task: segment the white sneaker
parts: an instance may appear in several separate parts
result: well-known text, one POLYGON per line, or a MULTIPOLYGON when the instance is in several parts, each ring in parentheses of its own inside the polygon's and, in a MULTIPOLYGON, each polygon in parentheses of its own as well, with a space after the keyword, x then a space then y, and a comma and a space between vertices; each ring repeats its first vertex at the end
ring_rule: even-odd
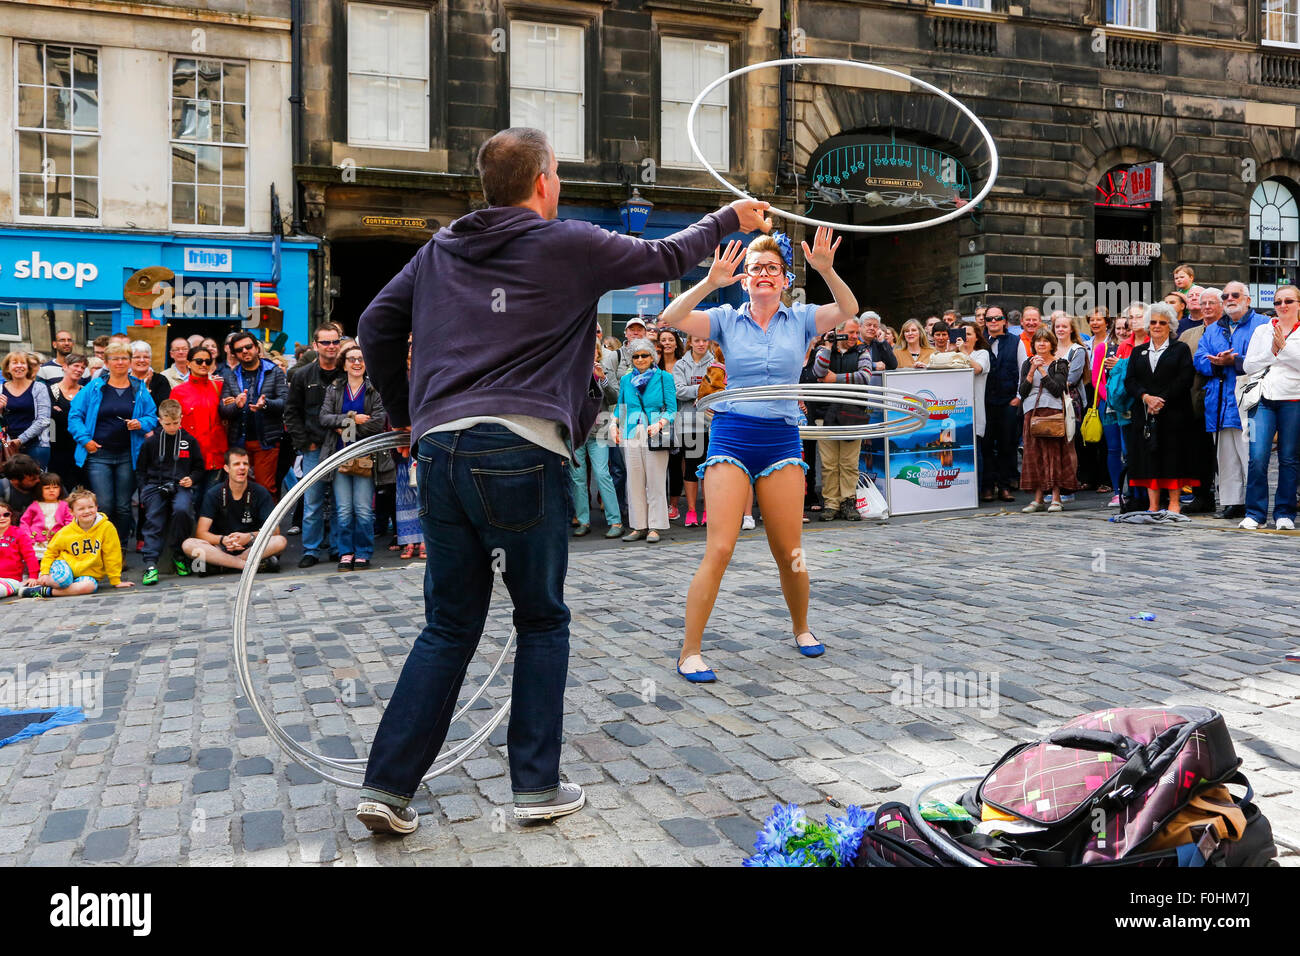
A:
POLYGON ((581 809, 585 804, 585 793, 579 785, 568 783, 561 783, 553 797, 543 803, 514 803, 514 817, 518 820, 548 820, 571 814, 581 809))
POLYGON ((754 530, 756 527, 755 519, 750 514, 743 517, 742 526, 742 530, 754 530))
POLYGON ((1294 520, 1287 518, 1276 519, 1275 525, 1277 530, 1295 531, 1295 528, 1294 520))
POLYGON ((1261 525, 1254 519, 1248 516, 1239 523, 1238 528, 1246 530, 1257 530, 1261 525))

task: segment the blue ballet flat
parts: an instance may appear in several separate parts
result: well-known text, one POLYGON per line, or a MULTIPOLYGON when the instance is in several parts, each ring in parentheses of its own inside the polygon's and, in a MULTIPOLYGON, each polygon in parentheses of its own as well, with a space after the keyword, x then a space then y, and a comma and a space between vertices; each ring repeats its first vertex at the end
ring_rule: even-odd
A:
POLYGON ((825 652, 824 644, 818 643, 811 645, 804 645, 798 644, 797 635, 795 636, 796 646, 802 655, 810 658, 822 656, 825 652))
POLYGON ((709 669, 703 671, 687 673, 682 671, 679 662, 677 666, 677 673, 689 681, 695 683, 711 683, 717 680, 715 673, 709 669))

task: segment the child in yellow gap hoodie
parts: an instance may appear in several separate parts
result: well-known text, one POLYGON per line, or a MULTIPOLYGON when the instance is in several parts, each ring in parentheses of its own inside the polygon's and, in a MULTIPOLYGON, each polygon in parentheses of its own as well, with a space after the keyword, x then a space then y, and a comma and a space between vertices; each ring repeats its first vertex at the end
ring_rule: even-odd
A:
POLYGON ((107 578, 114 588, 132 587, 133 583, 120 580, 123 558, 118 534, 111 522, 98 512, 96 496, 92 492, 79 488, 68 497, 68 504, 75 520, 57 532, 50 541, 40 564, 40 574, 35 587, 24 589, 23 596, 60 597, 94 593, 99 587, 98 579, 107 578), (56 560, 65 562, 72 572, 73 580, 66 586, 60 587, 50 572, 56 560))

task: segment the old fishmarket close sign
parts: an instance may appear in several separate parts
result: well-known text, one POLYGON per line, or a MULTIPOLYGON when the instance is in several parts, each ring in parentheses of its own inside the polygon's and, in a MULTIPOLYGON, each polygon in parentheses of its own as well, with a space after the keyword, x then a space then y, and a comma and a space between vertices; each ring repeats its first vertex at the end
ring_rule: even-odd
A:
POLYGON ((1160 244, 1155 242, 1097 239, 1095 246, 1096 255, 1104 257, 1107 266, 1149 266, 1152 260, 1160 258, 1160 244))

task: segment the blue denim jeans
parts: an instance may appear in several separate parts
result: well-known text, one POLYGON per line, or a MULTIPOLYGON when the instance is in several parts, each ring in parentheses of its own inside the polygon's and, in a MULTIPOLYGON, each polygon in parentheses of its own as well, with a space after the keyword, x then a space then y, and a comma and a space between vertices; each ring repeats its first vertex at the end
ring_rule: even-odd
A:
POLYGON ((1122 495, 1124 490, 1121 486, 1123 474, 1125 452, 1122 429, 1115 417, 1107 415, 1107 404, 1103 398, 1098 403, 1099 414, 1103 423, 1103 433, 1106 446, 1107 468, 1114 495, 1122 495))
POLYGON ((562 596, 568 560, 568 524, 565 505, 571 482, 563 459, 514 435, 502 425, 481 424, 462 431, 430 434, 418 441, 420 517, 428 552, 424 585, 426 623, 406 661, 371 748, 362 797, 405 806, 443 746, 465 674, 479 642, 487 618, 496 568, 500 570, 513 603, 516 634, 511 708, 507 740, 512 786, 515 794, 546 798, 558 788, 570 615, 562 596))
POLYGON ((358 559, 370 560, 374 549, 374 514, 373 505, 375 486, 373 477, 338 474, 334 478, 333 484, 338 534, 338 549, 340 554, 352 554, 358 559))
POLYGON ((99 510, 107 516, 117 530, 124 555, 133 550, 134 542, 130 537, 132 523, 131 500, 135 487, 134 469, 130 450, 115 453, 102 450, 88 455, 84 466, 91 489, 95 493, 99 510))
MULTIPOLYGON (((331 531, 328 549, 325 538, 327 508, 326 503, 327 491, 330 487, 329 482, 318 482, 307 489, 304 498, 302 533, 304 555, 311 555, 321 558, 331 549, 341 554, 346 552, 340 550, 340 534, 337 520, 330 521, 331 531)), ((321 453, 319 449, 302 451, 304 476, 314 469, 321 459, 321 453)))
POLYGON ((1300 450, 1300 401, 1275 401, 1262 398, 1250 414, 1251 424, 1246 496, 1247 515, 1261 524, 1266 522, 1268 515, 1268 471, 1274 436, 1276 435, 1279 461, 1278 483, 1274 500, 1273 520, 1284 518, 1295 520, 1298 465, 1300 450))
POLYGON ((609 467, 609 447, 592 435, 583 445, 576 448, 571 470, 573 500, 576 517, 580 524, 590 524, 590 501, 588 487, 587 467, 588 461, 595 476, 607 525, 613 526, 621 522, 617 494, 609 467))

